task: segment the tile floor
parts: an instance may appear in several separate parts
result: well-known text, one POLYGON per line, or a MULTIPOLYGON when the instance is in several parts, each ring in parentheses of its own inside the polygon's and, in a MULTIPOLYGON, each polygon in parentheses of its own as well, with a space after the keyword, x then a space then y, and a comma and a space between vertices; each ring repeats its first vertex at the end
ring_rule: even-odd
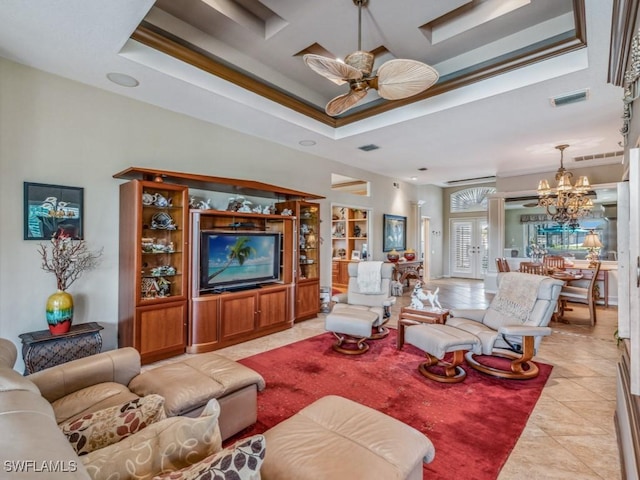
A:
MULTIPOLYGON (((517 444, 497 480, 536 480, 540 479, 603 480, 621 479, 619 459, 614 425, 616 361, 619 353, 614 336, 617 325, 617 311, 615 307, 598 307, 598 323, 592 328, 588 323, 588 313, 584 307, 576 306, 572 312, 568 312, 565 317, 570 323, 552 322, 553 334, 544 339, 535 359, 554 365, 552 374, 517 444)), ((292 329, 216 351, 235 360, 319 334, 324 332, 324 317, 321 313, 318 318, 296 324, 292 329)), ((429 282, 427 287, 433 290, 439 286, 439 302, 446 308, 481 308, 487 306, 492 296, 485 294, 482 281, 458 279, 444 279, 429 282)), ((392 310, 390 325, 394 326, 400 307, 410 304, 409 293, 405 287, 405 295, 399 298, 392 310)), ((161 363, 179 359, 175 358, 161 363)))

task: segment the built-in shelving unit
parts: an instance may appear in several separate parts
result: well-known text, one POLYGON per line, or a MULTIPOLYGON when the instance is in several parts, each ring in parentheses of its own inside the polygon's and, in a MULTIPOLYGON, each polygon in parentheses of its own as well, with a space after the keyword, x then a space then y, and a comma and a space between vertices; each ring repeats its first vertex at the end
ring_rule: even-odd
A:
POLYGON ((368 231, 369 233, 368 213, 366 210, 339 206, 332 206, 332 285, 339 288, 343 288, 347 286, 348 282, 348 275, 347 266, 350 261, 357 260, 366 259, 368 255, 368 231))

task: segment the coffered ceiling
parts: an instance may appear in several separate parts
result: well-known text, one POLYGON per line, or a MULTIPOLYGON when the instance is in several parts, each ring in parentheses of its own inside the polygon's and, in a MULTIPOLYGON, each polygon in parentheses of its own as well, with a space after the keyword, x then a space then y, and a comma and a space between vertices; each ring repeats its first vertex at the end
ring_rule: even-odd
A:
POLYGON ((621 150, 622 90, 606 83, 612 0, 406 0, 399 2, 372 0, 362 12, 362 49, 376 52, 376 67, 392 58, 415 59, 435 67, 440 76, 438 83, 421 94, 402 101, 384 101, 372 90, 357 107, 334 119, 323 112, 326 101, 349 90, 313 73, 301 60, 305 52, 339 59, 358 48, 358 10, 352 0, 301 1, 297 0, 129 0, 70 0, 51 2, 32 0, 5 0, 0 3, 0 56, 278 143, 315 155, 416 184, 437 184, 477 177, 531 173, 558 168, 556 144, 569 143, 564 165, 571 169, 574 156, 594 156, 579 165, 590 166, 619 162, 621 158, 598 155, 621 150), (124 88, 105 79, 108 72, 128 73, 140 82, 136 88, 124 88), (552 99, 582 92, 587 100, 554 107, 552 99), (380 148, 366 151, 357 148, 371 144, 380 148))

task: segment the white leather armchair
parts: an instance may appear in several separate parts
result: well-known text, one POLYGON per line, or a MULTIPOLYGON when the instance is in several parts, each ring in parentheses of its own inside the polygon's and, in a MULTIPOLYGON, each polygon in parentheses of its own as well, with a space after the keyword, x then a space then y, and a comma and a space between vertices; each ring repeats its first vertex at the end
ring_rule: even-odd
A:
POLYGON ((388 330, 384 325, 389 319, 389 309, 395 302, 395 297, 390 295, 390 289, 393 271, 393 265, 389 263, 377 262, 353 262, 348 265, 349 280, 347 292, 333 297, 333 301, 337 302, 325 319, 325 329, 333 332, 337 339, 333 347, 337 351, 348 354, 358 354, 363 353, 369 349, 366 340, 380 339, 388 335, 388 330), (362 282, 363 269, 372 270, 379 266, 379 276, 377 285, 372 289, 362 282))
POLYGON ((455 327, 473 334, 480 339, 480 346, 466 354, 467 363, 473 368, 484 373, 504 378, 521 379, 533 378, 538 375, 538 368, 531 360, 537 351, 543 336, 551 335, 551 329, 547 326, 557 305, 563 282, 549 277, 517 272, 498 273, 498 292, 487 309, 453 309, 445 324, 455 327), (505 358, 510 361, 508 370, 493 362, 483 362, 478 357, 483 355, 505 358))

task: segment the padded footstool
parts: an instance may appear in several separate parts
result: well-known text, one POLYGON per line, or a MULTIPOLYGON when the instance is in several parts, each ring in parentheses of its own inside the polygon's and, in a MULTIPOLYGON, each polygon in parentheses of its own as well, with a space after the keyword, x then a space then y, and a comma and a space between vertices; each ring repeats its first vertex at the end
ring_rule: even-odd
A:
POLYGON ((161 366, 147 371, 135 377, 129 384, 129 389, 140 396, 155 393, 165 397, 165 408, 167 416, 198 416, 211 398, 216 398, 220 405, 219 426, 223 440, 228 438, 243 429, 255 423, 257 419, 257 391, 262 391, 265 387, 265 381, 259 373, 239 363, 214 353, 206 353, 181 361, 161 366))
POLYGON ((371 311, 369 307, 353 305, 346 305, 336 304, 332 312, 325 317, 325 330, 333 332, 338 341, 333 345, 333 350, 346 354, 361 354, 366 352, 370 347, 365 341, 371 337, 373 325, 380 315, 371 311), (344 344, 351 345, 355 345, 355 348, 346 348, 344 344))
POLYGON ((480 346, 480 340, 474 335, 458 328, 440 324, 419 324, 406 327, 405 333, 405 342, 415 346, 426 353, 427 361, 419 365, 419 370, 422 375, 435 381, 447 383, 455 383, 463 381, 466 376, 465 370, 460 366, 464 359, 464 352, 470 350, 477 350, 480 346), (428 369, 433 366, 444 367, 444 376, 428 369), (453 358, 450 363, 443 361, 445 354, 453 352, 453 358))
POLYGON ((339 396, 326 396, 316 401, 264 433, 267 447, 263 464, 260 471, 262 480, 378 479, 400 479, 423 480, 423 463, 430 463, 435 455, 435 449, 431 441, 423 434, 412 427, 376 410, 339 396))

